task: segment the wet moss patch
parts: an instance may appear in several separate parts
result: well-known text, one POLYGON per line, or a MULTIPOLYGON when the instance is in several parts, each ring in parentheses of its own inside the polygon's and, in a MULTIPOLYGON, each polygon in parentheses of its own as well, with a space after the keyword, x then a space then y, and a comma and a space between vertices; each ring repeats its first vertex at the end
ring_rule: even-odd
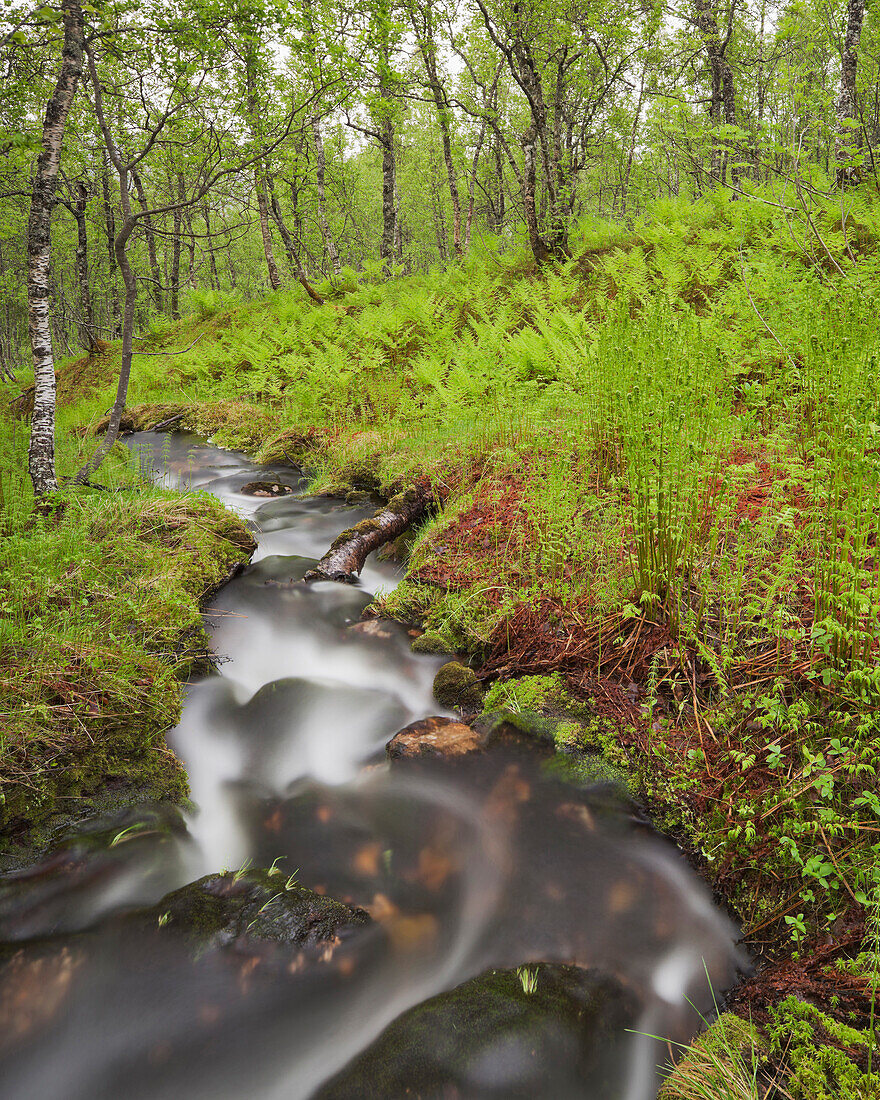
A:
MULTIPOLYGON (((179 719, 182 679, 203 662, 207 647, 199 603, 251 555, 254 543, 244 523, 206 495, 181 496, 140 485, 121 459, 110 459, 103 476, 121 482, 118 492, 79 491, 64 498, 64 507, 44 516, 33 513, 27 482, 10 480, 16 492, 3 494, 0 522, 6 536, 0 543, 0 603, 4 610, 0 641, 0 697, 4 720, 0 738, 0 852, 28 845, 28 836, 70 813, 103 787, 132 791, 132 798, 179 801, 186 797, 187 783, 180 764, 166 746, 163 733, 179 719)), ((0 453, 5 481, 17 432, 0 435, 0 453)))

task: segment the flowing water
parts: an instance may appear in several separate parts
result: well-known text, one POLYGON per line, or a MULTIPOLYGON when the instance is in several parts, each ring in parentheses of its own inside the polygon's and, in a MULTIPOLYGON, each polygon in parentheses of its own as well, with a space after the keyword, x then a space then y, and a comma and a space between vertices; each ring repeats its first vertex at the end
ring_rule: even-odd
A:
MULTIPOLYGON (((674 847, 653 833, 627 802, 600 784, 573 785, 538 752, 510 744, 456 765, 385 765, 383 745, 404 724, 440 712, 430 690, 440 659, 412 653, 407 631, 392 623, 364 631, 360 615, 378 588, 392 588, 400 575, 395 565, 369 561, 357 586, 301 581, 339 531, 371 512, 327 498, 300 496, 306 481, 294 467, 263 467, 185 435, 140 434, 129 440, 152 477, 168 485, 207 490, 250 520, 259 546, 251 563, 205 609, 220 672, 190 684, 180 722, 168 742, 186 765, 197 810, 182 821, 171 807, 142 806, 81 823, 37 865, 0 878, 0 1077, 6 1100, 80 1100, 117 1097, 309 1097, 405 1010, 488 969, 540 962, 574 964, 609 977, 631 1024, 610 1045, 611 1085, 553 1066, 553 1089, 529 1086, 528 1096, 649 1100, 665 1050, 642 1032, 683 1040, 696 1031, 713 993, 731 984, 741 963, 732 928, 674 847), (311 955, 247 940, 199 951, 146 910, 167 893, 206 874, 249 866, 275 868, 279 884, 293 883, 368 910, 375 919, 311 955), (269 501, 240 491, 254 479, 281 481, 296 492, 269 501)), ((483 1096, 519 1096, 518 1064, 503 1043, 492 1051, 483 1096)), ((396 1096, 378 1086, 349 1095, 396 1096)))

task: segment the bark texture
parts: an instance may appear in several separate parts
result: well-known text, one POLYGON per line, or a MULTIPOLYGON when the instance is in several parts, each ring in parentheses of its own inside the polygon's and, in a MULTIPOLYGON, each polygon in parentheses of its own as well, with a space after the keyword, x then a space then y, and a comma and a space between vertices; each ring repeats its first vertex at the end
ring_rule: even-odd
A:
POLYGON ((289 261, 297 279, 308 295, 317 304, 323 304, 324 300, 308 282, 300 258, 296 244, 285 223, 279 206, 273 182, 268 176, 267 180, 272 216, 288 255, 289 261))
POLYGON ((835 154, 838 163, 837 178, 839 186, 847 186, 858 182, 860 173, 856 165, 847 164, 857 152, 860 144, 854 124, 858 119, 856 96, 856 76, 859 47, 865 10, 865 0, 847 0, 847 22, 842 57, 840 87, 837 106, 837 129, 835 154))
POLYGON ((94 353, 98 347, 95 331, 93 308, 90 285, 86 215, 88 196, 88 189, 82 181, 78 181, 75 187, 75 205, 73 209, 77 225, 77 244, 75 256, 75 270, 79 295, 81 316, 79 326, 79 333, 82 346, 89 354, 94 353))
POLYGON ((75 475, 72 482, 77 485, 84 484, 99 467, 117 439, 124 410, 132 363, 135 306, 137 294, 137 278, 131 267, 127 253, 128 242, 137 225, 137 219, 133 214, 131 202, 131 165, 124 160, 110 133, 103 109, 102 89, 91 53, 87 53, 90 77, 97 119, 109 158, 118 175, 122 216, 122 224, 113 242, 115 259, 121 274, 125 292, 122 321, 121 345, 121 361, 116 396, 105 435, 91 458, 75 475))
POLYGON ((43 126, 41 148, 34 177, 27 233, 28 270, 28 307, 30 339, 34 364, 35 388, 29 455, 29 471, 36 496, 41 497, 57 489, 54 455, 55 451, 55 413, 56 391, 49 305, 50 289, 51 218, 55 197, 65 125, 82 70, 84 30, 82 8, 76 0, 63 0, 64 43, 58 80, 47 105, 43 126))
POLYGON ((397 238, 396 166, 394 143, 394 128, 391 119, 387 117, 382 121, 379 132, 382 152, 382 204, 383 230, 380 251, 381 258, 387 266, 395 257, 397 238))
MULTIPOLYGON (((709 116, 714 127, 723 123, 731 126, 736 125, 736 101, 734 76, 728 59, 728 49, 731 37, 735 5, 731 5, 727 15, 727 25, 723 39, 719 32, 718 17, 715 0, 694 0, 692 21, 702 40, 708 64, 711 84, 709 106, 709 116)), ((712 174, 718 182, 725 183, 730 152, 729 148, 718 148, 713 157, 712 174)), ((733 171, 735 181, 739 172, 733 171)))
POLYGON ((133 169, 132 178, 139 203, 144 214, 143 219, 143 226, 153 287, 153 298, 159 313, 164 312, 163 287, 156 249, 155 234, 151 218, 147 212, 149 207, 140 174, 133 169))
POLYGON ((411 21, 416 34, 429 86, 435 106, 441 137, 444 161, 453 214, 452 240, 455 253, 459 256, 463 255, 461 203, 452 154, 450 121, 452 116, 450 105, 438 71, 436 52, 434 20, 432 6, 430 1, 410 8, 411 21))
POLYGON ((326 163, 322 132, 319 121, 315 119, 312 123, 312 133, 316 156, 316 191, 318 218, 325 252, 330 262, 333 274, 339 276, 341 269, 339 254, 331 233, 326 215, 326 186, 325 177, 326 163))
POLYGON ((108 162, 105 157, 101 176, 104 217, 106 233, 107 248, 110 270, 109 278, 110 282, 108 294, 108 302, 110 313, 108 326, 113 338, 118 338, 121 333, 121 319, 119 295, 115 276, 116 260, 115 255, 116 221, 112 202, 109 179, 108 162))
POLYGON ((263 246, 270 286, 274 290, 278 290, 282 284, 274 254, 269 218, 265 179, 259 165, 255 170, 255 187, 263 246))
POLYGON ((399 536, 412 524, 424 518, 433 504, 433 498, 426 489, 412 488, 393 497, 385 508, 381 509, 372 517, 341 533, 315 568, 305 575, 305 581, 328 580, 349 583, 354 583, 370 553, 399 536))

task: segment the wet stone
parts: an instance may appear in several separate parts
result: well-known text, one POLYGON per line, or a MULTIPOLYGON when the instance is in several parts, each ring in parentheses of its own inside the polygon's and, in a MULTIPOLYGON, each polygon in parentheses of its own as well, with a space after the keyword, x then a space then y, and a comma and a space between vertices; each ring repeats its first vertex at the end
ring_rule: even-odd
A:
POLYGON ((459 662, 452 661, 445 664, 439 669, 433 684, 434 697, 442 706, 467 712, 479 711, 482 704, 482 692, 475 673, 459 662))
POLYGON ((615 979, 576 967, 538 963, 515 969, 489 971, 400 1015, 368 1048, 318 1091, 314 1100, 353 1100, 365 1097, 416 1096, 426 1098, 462 1097, 471 1100, 509 1100, 542 1098, 561 1100, 616 1096, 616 1065, 619 1073, 620 1051, 638 1017, 636 1001, 615 979))
POLYGON ((367 620, 367 621, 356 623, 348 628, 349 632, 369 637, 385 640, 392 638, 393 636, 388 624, 384 623, 380 620, 367 620))
POLYGON ((454 758, 481 751, 485 740, 466 724, 448 718, 433 716, 410 724, 396 734, 386 746, 386 753, 390 760, 421 758, 454 758))
POLYGON ((167 895, 154 907, 139 914, 143 920, 156 923, 161 928, 186 935, 202 950, 226 946, 240 939, 266 941, 296 947, 313 946, 330 940, 343 939, 360 927, 371 924, 371 918, 365 911, 317 894, 280 874, 261 869, 207 876, 167 895))
POLYGON ((294 490, 290 485, 278 482, 256 480, 247 483, 241 487, 239 491, 244 495, 249 495, 257 497, 278 497, 292 494, 294 490))

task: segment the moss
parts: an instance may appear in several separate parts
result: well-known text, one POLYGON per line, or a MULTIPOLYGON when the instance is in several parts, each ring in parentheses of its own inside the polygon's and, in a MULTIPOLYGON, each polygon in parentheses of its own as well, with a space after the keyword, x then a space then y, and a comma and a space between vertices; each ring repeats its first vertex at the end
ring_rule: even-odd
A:
POLYGON ((274 434, 260 446, 255 457, 258 462, 270 465, 284 463, 299 465, 306 463, 325 446, 326 438, 324 433, 317 429, 310 428, 304 431, 287 430, 279 434, 274 434))
POLYGON ((732 1013, 723 1013, 708 1029, 695 1039, 659 1090, 658 1100, 705 1100, 708 1096, 756 1096, 753 1084, 757 1064, 767 1047, 754 1026, 732 1013))
POLYGON ((507 680, 499 680, 489 688, 484 701, 484 709, 488 711, 504 707, 513 710, 538 711, 545 707, 553 706, 557 709, 564 709, 569 700, 561 674, 555 673, 547 676, 529 676, 507 680))
POLYGON ((869 1033, 839 1023, 813 1005, 790 995, 770 1012, 772 1022, 768 1030, 772 1050, 788 1067, 787 1087, 794 1100, 874 1100, 880 1093, 880 1071, 869 1075, 861 1070, 857 1062, 863 1061, 872 1040, 869 1033))
POLYGON ((601 755, 585 754, 576 757, 557 752, 544 766, 545 770, 554 774, 566 781, 580 787, 589 788, 604 787, 610 789, 619 796, 628 799, 633 796, 630 782, 626 774, 601 755))
POLYGON ((441 636, 435 631, 427 631, 412 641, 412 647, 413 651, 419 653, 437 655, 446 654, 450 652, 447 644, 441 636))
POLYGON ((589 1082, 588 1095, 609 1096, 616 1094, 616 1068, 628 1026, 634 1025, 638 1013, 634 997, 611 977, 569 966, 540 963, 514 970, 491 970, 409 1009, 389 1025, 372 1044, 318 1091, 315 1100, 353 1100, 365 1097, 503 1097, 520 1100, 538 1095, 560 1097, 583 1095, 585 1082, 589 1082))
POLYGON ((59 525, 28 531, 34 560, 46 574, 49 582, 29 597, 31 563, 26 555, 7 580, 40 630, 40 645, 32 644, 27 620, 0 645, 0 680, 9 688, 4 697, 6 719, 0 766, 0 821, 3 827, 0 852, 39 846, 40 834, 106 789, 129 792, 130 799, 183 802, 189 793, 183 767, 165 745, 164 731, 180 719, 181 681, 205 657, 207 641, 200 616, 200 601, 228 578, 253 549, 253 538, 243 521, 206 496, 144 493, 143 497, 82 496, 59 525), (67 548, 73 536, 80 548, 74 559, 67 548))
POLYGON ((295 946, 313 945, 330 940, 355 928, 368 926, 372 921, 365 911, 313 892, 276 870, 251 870, 207 876, 164 897, 155 906, 140 915, 149 924, 158 924, 168 934, 185 936, 198 953, 233 942, 241 937, 295 946))
POLYGON ((491 711, 484 709, 474 725, 489 737, 505 728, 512 730, 530 740, 552 744, 557 724, 556 720, 534 711, 516 711, 504 708, 491 711))
MULTIPOLYGON (((123 412, 120 424, 120 432, 135 432, 151 430, 173 418, 180 417, 179 425, 187 426, 187 414, 193 412, 194 406, 180 403, 137 404, 123 412)), ((109 423, 109 416, 103 416, 91 426, 91 432, 96 435, 105 433, 109 423)))
POLYGON ((482 703, 482 693, 474 671, 458 662, 448 662, 440 668, 435 678, 433 686, 434 696, 440 704, 451 709, 470 711, 479 710, 482 703))

